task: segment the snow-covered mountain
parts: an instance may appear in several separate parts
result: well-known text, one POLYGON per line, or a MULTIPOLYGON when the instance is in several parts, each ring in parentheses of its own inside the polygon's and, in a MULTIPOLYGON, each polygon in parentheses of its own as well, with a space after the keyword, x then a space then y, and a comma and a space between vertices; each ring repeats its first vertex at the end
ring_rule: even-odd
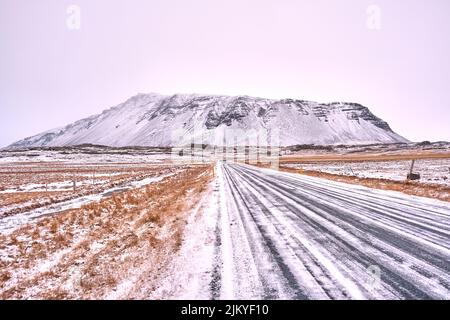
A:
POLYGON ((106 110, 100 114, 89 117, 63 127, 45 132, 14 143, 9 147, 32 147, 77 145, 85 143, 120 147, 125 146, 179 146, 193 142, 218 145, 231 144, 243 145, 249 143, 246 137, 263 133, 278 137, 280 146, 299 144, 356 144, 408 142, 404 138, 392 131, 388 124, 371 113, 367 107, 354 103, 329 103, 325 104, 308 101, 288 99, 275 100, 242 96, 178 95, 167 96, 156 94, 138 94, 119 105, 106 110))

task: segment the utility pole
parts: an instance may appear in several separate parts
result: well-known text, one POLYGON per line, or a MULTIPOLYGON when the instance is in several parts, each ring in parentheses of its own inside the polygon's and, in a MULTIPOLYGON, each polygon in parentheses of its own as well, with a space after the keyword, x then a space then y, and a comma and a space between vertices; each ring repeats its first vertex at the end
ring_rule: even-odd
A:
POLYGON ((420 174, 416 173, 413 173, 414 166, 415 162, 415 159, 413 159, 411 165, 409 173, 407 175, 407 179, 408 181, 413 180, 420 180, 420 174))
POLYGON ((409 174, 410 172, 410 176, 413 172, 414 165, 415 163, 415 159, 413 159, 411 165, 410 170, 409 174))

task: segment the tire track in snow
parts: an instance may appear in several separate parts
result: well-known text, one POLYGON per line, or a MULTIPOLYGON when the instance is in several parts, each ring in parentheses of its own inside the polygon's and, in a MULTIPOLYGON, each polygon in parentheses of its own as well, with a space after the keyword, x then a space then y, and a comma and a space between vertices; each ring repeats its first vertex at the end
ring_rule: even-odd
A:
MULTIPOLYGON (((257 177, 266 185, 271 185, 271 190, 281 191, 287 197, 292 199, 296 202, 322 216, 328 218, 332 217, 348 223, 367 233, 372 233, 385 240, 386 243, 393 244, 408 252, 421 258, 433 259, 435 264, 439 265, 446 270, 450 272, 450 265, 447 257, 449 252, 450 242, 450 233, 446 233, 447 237, 442 238, 439 244, 429 242, 424 238, 428 235, 425 228, 421 230, 416 228, 412 231, 407 233, 404 225, 399 227, 388 220, 381 220, 373 217, 370 213, 377 210, 364 207, 358 207, 352 206, 350 211, 347 204, 350 200, 334 197, 330 199, 325 191, 313 193, 309 191, 303 185, 294 196, 291 189, 287 188, 285 183, 277 183, 267 179, 257 177), (431 251, 423 245, 433 246, 431 247, 438 251, 431 251), (364 221, 364 222, 355 219, 355 215, 364 221), (418 231, 421 237, 414 236, 418 231), (303 194, 308 194, 309 196, 305 198, 303 194), (444 255, 440 254, 444 251, 444 255), (325 197, 326 201, 322 198, 325 197)), ((387 205, 395 205, 391 200, 387 205)), ((267 189, 263 185, 262 189, 267 189)), ((444 221, 450 221, 449 218, 444 221)))
MULTIPOLYGON (((338 228, 336 234, 329 230, 331 225, 322 220, 322 224, 311 218, 306 215, 307 207, 298 207, 298 202, 294 202, 294 206, 287 204, 285 206, 290 208, 293 212, 302 212, 302 215, 295 213, 295 218, 288 217, 295 224, 300 223, 294 218, 302 219, 303 228, 291 233, 292 234, 302 234, 305 229, 310 231, 304 237, 311 239, 316 239, 318 234, 326 235, 326 240, 319 241, 327 246, 328 251, 331 251, 331 244, 336 245, 335 255, 348 266, 345 262, 349 260, 358 261, 363 267, 354 265, 350 267, 358 267, 359 271, 355 273, 360 276, 367 276, 365 268, 370 266, 380 264, 368 256, 367 252, 373 244, 369 241, 363 241, 364 235, 360 239, 354 238, 353 241, 365 242, 359 249, 353 246, 352 250, 356 250, 357 255, 353 255, 353 251, 348 251, 349 243, 349 239, 336 236, 342 232, 338 228)), ((403 284, 401 288, 402 292, 401 296, 408 298, 429 298, 429 296, 411 283, 394 272, 395 268, 389 269, 383 265, 383 270, 385 275, 389 275, 385 280, 397 287, 399 283, 403 284)), ((347 272, 347 277, 354 278, 354 281, 359 282, 361 280, 352 276, 352 274, 347 272)), ((323 276, 314 275, 318 280, 323 282, 323 276)), ((275 198, 274 201, 284 201, 280 198, 275 198)), ((307 256, 302 251, 298 256, 307 256)), ((348 295, 348 291, 342 291, 346 297, 348 295)), ((334 291, 334 298, 338 297, 335 289, 334 291)), ((386 253, 385 248, 381 248, 384 254, 386 253)), ((320 269, 320 264, 313 262, 319 266, 320 269)))
POLYGON ((394 298, 450 298, 450 231, 450 207, 447 203, 403 195, 393 192, 380 192, 358 186, 339 184, 321 179, 276 172, 243 165, 219 165, 219 173, 222 203, 221 215, 228 215, 221 223, 221 236, 232 240, 226 250, 228 254, 228 282, 234 283, 224 292, 237 298, 394 298), (379 266, 381 273, 381 284, 375 291, 368 282, 367 268, 374 265, 379 266))
MULTIPOLYGON (((261 280, 259 291, 265 293, 261 296, 255 296, 266 299, 287 298, 296 298, 303 299, 307 298, 295 279, 295 275, 291 271, 289 267, 281 257, 279 253, 279 247, 268 234, 255 219, 250 206, 232 176, 227 172, 225 178, 232 187, 230 191, 234 202, 237 203, 237 208, 239 212, 239 218, 241 221, 245 220, 245 224, 242 231, 250 233, 248 230, 252 229, 251 236, 246 236, 247 243, 251 246, 251 250, 257 254, 251 254, 253 262, 258 264, 257 271, 260 282, 261 280), (283 278, 278 277, 277 274, 282 274, 283 278)), ((248 279, 243 280, 248 282, 248 279)), ((242 273, 240 269, 239 273, 242 273)))

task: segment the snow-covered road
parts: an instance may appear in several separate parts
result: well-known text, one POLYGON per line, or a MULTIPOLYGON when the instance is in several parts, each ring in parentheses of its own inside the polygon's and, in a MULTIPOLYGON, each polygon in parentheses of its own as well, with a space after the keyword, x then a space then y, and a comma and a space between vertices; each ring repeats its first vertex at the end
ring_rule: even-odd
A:
POLYGON ((256 168, 252 166, 233 164, 218 164, 217 168, 219 203, 220 212, 216 231, 218 252, 212 277, 211 289, 213 298, 261 299, 335 299, 408 298, 412 299, 443 298, 450 299, 450 203, 330 181, 317 178, 256 168))

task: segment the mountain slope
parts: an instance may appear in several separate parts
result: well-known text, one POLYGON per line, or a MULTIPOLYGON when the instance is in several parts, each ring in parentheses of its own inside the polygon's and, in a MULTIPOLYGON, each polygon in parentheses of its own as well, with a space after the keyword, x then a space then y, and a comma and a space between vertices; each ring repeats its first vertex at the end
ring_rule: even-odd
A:
POLYGON ((48 131, 11 144, 10 148, 23 147, 59 146, 75 145, 87 143, 111 146, 175 146, 193 142, 220 145, 235 143, 241 145, 249 143, 255 135, 272 135, 272 142, 284 146, 298 144, 354 144, 408 142, 406 139, 393 132, 387 123, 371 113, 369 109, 356 103, 336 103, 322 104, 308 101, 287 99, 274 100, 244 96, 232 97, 228 96, 184 95, 167 96, 155 94, 138 94, 118 106, 108 109, 101 113, 78 121, 65 127, 48 131))

